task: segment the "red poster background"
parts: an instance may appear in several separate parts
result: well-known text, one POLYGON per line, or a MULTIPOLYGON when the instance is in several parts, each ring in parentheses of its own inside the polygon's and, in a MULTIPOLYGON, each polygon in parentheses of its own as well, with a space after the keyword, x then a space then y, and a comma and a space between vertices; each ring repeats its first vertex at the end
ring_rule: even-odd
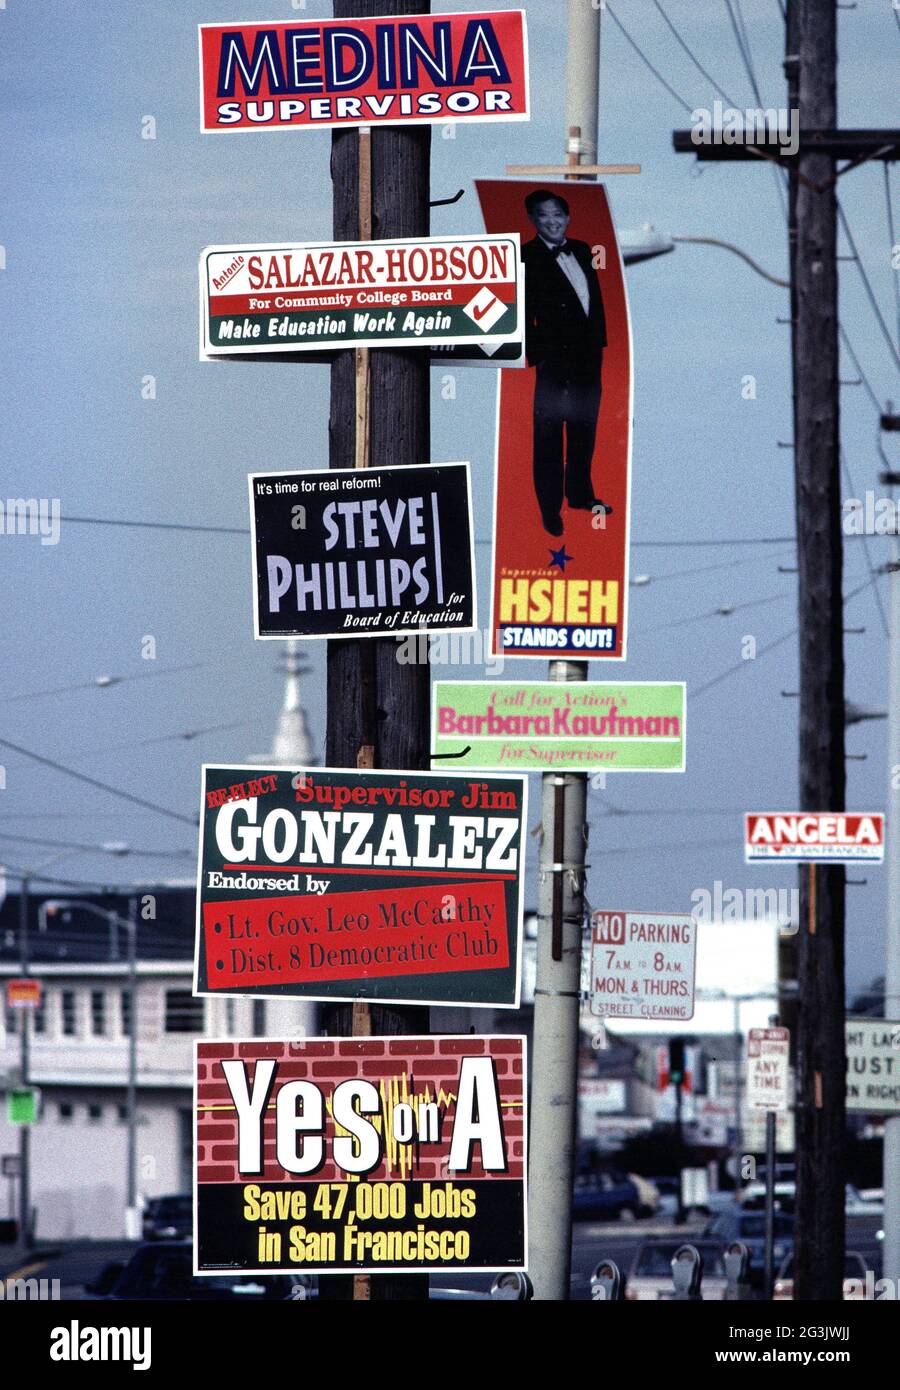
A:
POLYGON ((537 235, 523 205, 526 195, 539 187, 559 194, 567 200, 572 214, 566 237, 605 249, 605 265, 597 268, 606 321, 607 345, 603 353, 602 394, 591 474, 595 494, 614 509, 602 527, 592 524, 602 519, 588 512, 563 510, 564 535, 557 538, 545 532, 533 485, 533 406, 536 372, 532 369, 500 372, 495 501, 492 626, 492 651, 494 655, 539 657, 564 655, 583 659, 624 659, 626 643, 631 412, 631 349, 627 299, 618 245, 604 186, 588 183, 477 180, 476 185, 488 233, 520 232, 523 246, 537 235), (619 608, 614 647, 608 651, 574 646, 549 648, 502 646, 498 636, 499 590, 503 575, 531 576, 549 579, 616 581, 619 585, 619 608), (564 572, 551 564, 550 550, 558 551, 563 546, 572 559, 566 562, 564 572))

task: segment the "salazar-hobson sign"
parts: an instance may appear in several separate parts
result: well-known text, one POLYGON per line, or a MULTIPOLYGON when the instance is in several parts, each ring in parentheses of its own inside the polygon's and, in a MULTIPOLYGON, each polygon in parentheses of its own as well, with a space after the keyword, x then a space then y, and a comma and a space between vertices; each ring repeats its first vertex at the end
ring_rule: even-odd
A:
POLYGON ((433 466, 250 474, 249 478, 256 638, 330 637, 472 630, 475 622, 474 566, 469 473, 467 462, 433 466))
POLYGON ((518 1008, 527 779, 517 776, 470 778, 466 775, 207 765, 203 769, 195 976, 195 993, 385 1000, 399 1002, 518 1008))
POLYGON ((882 813, 828 813, 780 812, 776 813, 746 813, 745 818, 745 862, 752 863, 764 861, 805 862, 825 864, 861 862, 884 862, 884 817, 882 813))
POLYGON ((502 1270, 524 1266, 526 1257, 525 1042, 523 1037, 466 1035, 293 1041, 203 1041, 196 1044, 195 1272, 205 1274, 239 1269, 259 1274, 363 1271, 502 1270))
POLYGON ((435 681, 433 691, 434 758, 453 756, 453 766, 531 770, 563 767, 572 770, 683 772, 685 767, 686 689, 684 682, 543 682, 435 681))
POLYGON ((297 19, 292 22, 209 24, 199 25, 201 125, 203 133, 240 130, 271 130, 481 121, 519 121, 529 119, 527 29, 523 10, 322 21, 297 19))
POLYGON ((353 347, 405 347, 464 344, 490 337, 493 342, 513 341, 521 331, 518 234, 499 236, 469 236, 357 242, 207 247, 200 257, 201 358, 239 354, 316 351, 353 347))

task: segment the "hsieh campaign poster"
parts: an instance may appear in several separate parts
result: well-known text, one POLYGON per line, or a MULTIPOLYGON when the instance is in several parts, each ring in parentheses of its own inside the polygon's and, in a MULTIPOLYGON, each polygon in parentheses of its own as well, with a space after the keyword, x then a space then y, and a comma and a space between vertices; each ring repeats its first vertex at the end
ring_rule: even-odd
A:
POLYGON ((253 474, 249 475, 255 635, 259 638, 392 636, 417 632, 472 631, 476 616, 469 468, 467 462, 434 466, 253 474))
POLYGON ((604 187, 596 184, 481 181, 476 183, 487 230, 520 233, 525 274, 525 371, 500 373, 497 433, 491 633, 496 656, 545 655, 624 660, 626 653, 632 393, 632 361, 628 307, 620 253, 604 187))
POLYGON ((529 119, 527 29, 523 10, 434 15, 427 14, 317 21, 299 14, 289 22, 205 24, 199 25, 201 130, 206 134, 227 131, 347 128, 379 124, 447 124, 464 121, 519 121, 529 119))
POLYGON ((195 992, 347 1000, 367 998, 402 1003, 518 1008, 526 797, 525 777, 382 771, 378 772, 207 765, 203 769, 196 935, 195 992))
POLYGON ((205 1041, 196 1043, 195 1110, 195 1271, 201 1275, 237 1269, 255 1273, 496 1271, 525 1267, 526 1255, 526 1158, 525 1040, 520 1035, 379 1037, 306 1041, 205 1041))

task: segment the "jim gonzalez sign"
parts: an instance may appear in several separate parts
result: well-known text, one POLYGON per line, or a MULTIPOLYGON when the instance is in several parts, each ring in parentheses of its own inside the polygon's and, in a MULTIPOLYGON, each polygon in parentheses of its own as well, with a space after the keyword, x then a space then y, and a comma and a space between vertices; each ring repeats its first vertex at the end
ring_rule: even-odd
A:
POLYGON ((526 780, 515 776, 469 778, 465 775, 208 765, 203 770, 195 987, 197 993, 342 999, 369 998, 400 1002, 518 1007, 526 780))

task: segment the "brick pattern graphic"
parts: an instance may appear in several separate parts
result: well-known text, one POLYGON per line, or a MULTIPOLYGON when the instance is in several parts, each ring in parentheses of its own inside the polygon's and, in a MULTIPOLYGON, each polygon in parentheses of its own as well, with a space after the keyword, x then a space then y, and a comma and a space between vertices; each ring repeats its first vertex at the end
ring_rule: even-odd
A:
MULTIPOLYGON (((380 1121, 385 1140, 383 1160, 366 1180, 441 1180, 448 1177, 446 1162, 449 1153, 461 1057, 490 1055, 498 1080, 509 1169, 503 1174, 485 1173, 480 1163, 480 1146, 475 1143, 469 1179, 524 1179, 525 1136, 523 1039, 509 1036, 405 1037, 300 1041, 239 1041, 198 1043, 196 1052, 197 1084, 196 1146, 198 1183, 241 1183, 249 1180, 237 1170, 238 1125, 232 1097, 221 1067, 222 1060, 273 1058, 279 1063, 264 1123, 264 1173, 251 1177, 255 1182, 346 1181, 349 1176, 336 1166, 331 1156, 335 1128, 329 1110, 332 1089, 341 1081, 359 1076, 376 1084, 388 1102, 387 1132, 380 1121), (299 1079, 314 1081, 322 1091, 326 1109, 326 1161, 315 1174, 301 1178, 284 1170, 276 1160, 274 1105, 281 1083, 299 1079), (418 1101, 437 1100, 442 1118, 439 1143, 393 1143, 390 1119, 391 1103, 399 1100, 415 1105, 418 1101)), ((247 1083, 252 1088, 252 1068, 247 1083)))

